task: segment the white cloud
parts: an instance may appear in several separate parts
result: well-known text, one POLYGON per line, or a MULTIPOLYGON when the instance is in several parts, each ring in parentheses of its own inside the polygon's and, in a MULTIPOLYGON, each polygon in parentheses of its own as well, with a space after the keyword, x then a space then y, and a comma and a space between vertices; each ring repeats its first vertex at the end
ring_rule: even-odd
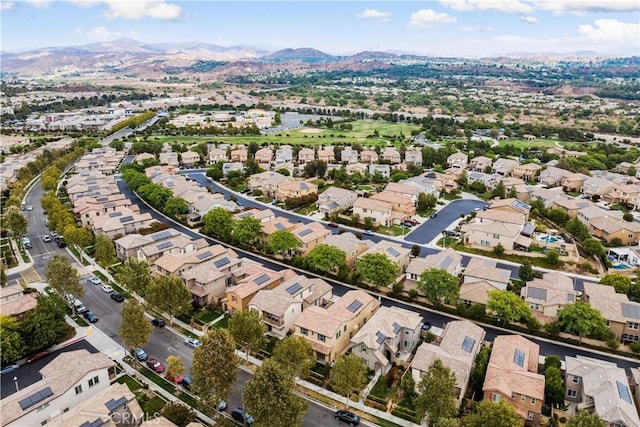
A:
POLYGON ((184 13, 179 5, 168 3, 164 0, 72 0, 71 3, 79 7, 87 8, 105 4, 108 8, 104 13, 105 17, 109 19, 126 19, 137 20, 145 18, 150 18, 164 20, 175 20, 181 18, 184 13))
POLYGON ((27 2, 34 7, 38 8, 39 9, 47 9, 52 1, 48 0, 28 0, 27 2))
POLYGON ((103 26, 99 26, 91 29, 87 33, 87 38, 92 41, 110 41, 117 38, 121 37, 121 33, 117 32, 112 32, 103 26))
POLYGON ((427 29, 432 27, 440 23, 449 23, 456 22, 456 18, 445 13, 438 13, 431 9, 422 9, 411 14, 411 18, 408 26, 421 29, 427 29))
POLYGON ((640 34, 640 24, 636 23, 629 23, 621 22, 615 19, 599 19, 594 22, 594 25, 579 25, 578 32, 593 42, 620 45, 634 46, 639 44, 638 34, 640 34))
POLYGON ((538 24, 539 22, 537 18, 533 16, 525 16, 520 18, 520 21, 524 23, 531 24, 538 24))
POLYGON ((16 3, 14 2, 9 2, 3 1, 1 2, 0 3, 0 11, 7 11, 13 9, 16 5, 16 3))
POLYGON ((367 8, 360 13, 356 14, 356 18, 367 19, 376 19, 382 22, 389 21, 391 16, 390 12, 381 11, 376 9, 367 8))
POLYGON ((532 7, 528 4, 519 0, 440 0, 440 3, 455 10, 464 11, 484 11, 491 10, 509 13, 528 13, 532 11, 532 7))
POLYGON ((573 12, 623 12, 640 11, 640 2, 637 0, 532 0, 533 6, 540 9, 552 11, 556 13, 573 12))
POLYGON ((479 26, 477 27, 464 27, 463 26, 462 31, 468 33, 485 33, 494 31, 494 28, 490 26, 479 26))

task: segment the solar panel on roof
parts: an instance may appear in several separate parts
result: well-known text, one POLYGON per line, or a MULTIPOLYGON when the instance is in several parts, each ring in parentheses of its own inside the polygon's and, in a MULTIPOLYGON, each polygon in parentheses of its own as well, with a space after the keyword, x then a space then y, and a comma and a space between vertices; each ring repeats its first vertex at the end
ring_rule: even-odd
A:
POLYGON ((53 395, 53 393, 50 387, 46 387, 41 390, 19 401, 19 404, 22 409, 25 410, 34 405, 35 405, 53 395))
POLYGON ((162 250, 173 246, 173 243, 171 242, 163 242, 159 244, 158 243, 157 248, 158 250, 162 250))
POLYGON ((300 188, 303 189, 307 189, 310 187, 306 184, 308 183, 301 182, 303 183, 300 183, 300 188))
POLYGON ((468 353, 471 353, 473 348, 475 344, 475 339, 472 338, 468 336, 465 336, 461 348, 468 353))
POLYGON ((382 344, 386 338, 386 336, 380 331, 376 333, 377 338, 376 342, 378 343, 376 344, 382 344))
POLYGON ((515 349, 514 354, 514 360, 513 358, 514 363, 521 367, 524 367, 525 356, 524 352, 518 349, 515 349))
POLYGON ((249 217, 247 216, 252 216, 252 212, 246 212, 239 214, 238 217, 240 218, 249 217))
POLYGON ((640 305, 638 304, 625 303, 621 303, 621 310, 624 317, 640 320, 640 305))
POLYGON ((122 223, 128 222, 133 220, 133 216, 128 216, 126 217, 121 218, 118 220, 122 223))
POLYGON ((453 258, 449 255, 447 255, 441 263, 441 268, 446 270, 452 263, 453 262, 453 258))
POLYGON ((544 301, 548 300, 547 299, 547 290, 545 289, 528 286, 527 289, 527 296, 533 299, 544 301))
POLYGON ((110 399, 107 403, 106 401, 105 405, 110 412, 114 412, 113 411, 127 402, 127 399, 123 396, 124 397, 120 397, 117 401, 113 399, 110 399))
POLYGON ((280 223, 277 223, 276 222, 275 227, 278 230, 282 230, 286 228, 284 224, 280 223))
POLYGON ((98 418, 92 422, 86 421, 78 427, 99 427, 103 425, 104 425, 105 422, 102 419, 98 418))
POLYGON ((171 236, 171 232, 166 230, 161 232, 150 235, 150 236, 154 242, 155 241, 161 240, 167 238, 171 236))
POLYGON ((95 200, 98 202, 104 202, 108 200, 108 197, 104 196, 106 197, 100 197, 95 200))
POLYGON ((619 395, 621 399, 630 404, 632 404, 632 402, 630 392, 628 386, 616 380, 616 384, 619 395))
POLYGON ((254 280, 254 284, 255 283, 258 285, 260 285, 269 280, 269 275, 267 274, 263 274, 254 280))
POLYGON ((298 233, 299 238, 300 237, 303 237, 307 235, 312 233, 314 231, 311 229, 305 229, 298 233))
POLYGON ((302 285, 296 282, 297 283, 295 283, 286 289, 286 292, 291 295, 295 294, 297 292, 301 289, 302 289, 302 285))
POLYGON ((212 253, 210 251, 206 251, 206 252, 196 255, 196 256, 199 260, 203 260, 207 258, 212 256, 212 253))
POLYGON ((122 216, 122 212, 113 212, 108 214, 110 218, 112 218, 122 216))
POLYGON ((400 254, 395 248, 391 247, 389 247, 388 249, 387 247, 387 252, 393 256, 394 257, 398 257, 400 254))
POLYGON ((108 202, 110 203, 105 203, 104 206, 106 208, 108 208, 116 206, 116 203, 114 202, 108 202))
POLYGON ((225 257, 218 260, 214 261, 214 265, 218 268, 222 267, 230 263, 230 261, 228 257, 225 257))
POLYGON ((351 303, 347 308, 350 312, 354 313, 360 309, 363 305, 363 303, 357 299, 351 303))
POLYGON ((397 334, 400 331, 401 327, 397 322, 393 322, 392 327, 393 325, 393 332, 397 334))

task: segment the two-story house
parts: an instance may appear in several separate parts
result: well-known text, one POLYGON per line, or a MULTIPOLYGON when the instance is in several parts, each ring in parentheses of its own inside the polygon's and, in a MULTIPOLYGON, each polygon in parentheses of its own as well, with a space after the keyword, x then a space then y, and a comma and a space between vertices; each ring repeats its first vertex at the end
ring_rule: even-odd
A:
POLYGON ((561 180, 561 184, 563 191, 568 192, 579 192, 581 191, 585 181, 589 178, 588 176, 580 173, 571 173, 564 176, 561 180))
POLYGON ((401 156, 398 150, 394 147, 386 147, 382 149, 381 157, 382 159, 391 163, 392 164, 399 164, 401 161, 401 156))
POLYGON ((255 156, 255 161, 260 164, 270 164, 273 159, 273 152, 270 147, 265 147, 256 151, 255 156))
POLYGON ((272 220, 276 218, 274 212, 270 209, 250 209, 245 211, 238 213, 234 215, 234 219, 239 220, 243 218, 250 217, 255 219, 261 222, 261 223, 265 223, 272 220))
POLYGON ((309 254, 318 244, 323 243, 324 239, 332 233, 321 224, 317 222, 312 222, 308 224, 299 223, 292 231, 292 233, 300 243, 300 245, 296 250, 300 255, 305 256, 309 254))
POLYGON ((459 301, 468 305, 477 303, 486 305, 488 301, 488 292, 495 290, 507 290, 511 276, 511 271, 506 269, 498 268, 496 261, 488 259, 476 258, 471 258, 464 272, 462 283, 460 287, 458 299, 459 301))
POLYGON ((250 175, 248 183, 248 188, 252 191, 260 190, 264 195, 269 196, 273 196, 277 190, 277 186, 288 179, 287 177, 277 172, 268 171, 250 175))
POLYGON ((228 160, 227 151, 226 149, 215 148, 211 148, 209 151, 209 161, 212 165, 213 164, 220 162, 225 162, 228 160))
POLYGON ((555 187, 561 185, 564 177, 571 174, 571 172, 564 169, 559 168, 555 167, 548 167, 541 171, 539 175, 539 180, 540 184, 549 187, 555 187))
POLYGON ((323 161, 327 163, 330 163, 335 161, 335 153, 333 149, 334 148, 326 148, 318 151, 317 156, 318 156, 318 160, 323 161))
POLYGON ((391 207, 393 220, 398 223, 399 223, 405 219, 411 218, 416 212, 416 207, 411 197, 398 193, 385 190, 379 193, 372 195, 369 199, 381 202, 388 203, 391 207))
POLYGON ((341 234, 331 234, 326 236, 323 243, 327 245, 335 247, 343 251, 346 256, 346 264, 352 268, 354 268, 357 257, 367 251, 374 244, 371 240, 363 239, 359 239, 356 235, 351 232, 346 232, 341 234))
POLYGON ((219 304, 222 299, 225 295, 227 290, 233 283, 233 274, 242 268, 242 259, 238 257, 234 251, 230 250, 229 251, 209 260, 208 262, 197 265, 192 268, 182 271, 180 275, 192 295, 193 303, 198 306, 202 307, 212 304, 219 304))
POLYGON ((308 181, 290 178, 279 183, 276 188, 275 195, 275 199, 279 201, 285 201, 292 198, 297 198, 307 196, 317 195, 318 189, 317 185, 310 181, 308 181))
POLYGON ((515 166, 511 173, 512 177, 519 178, 525 181, 536 181, 542 169, 541 165, 534 163, 528 163, 515 166))
POLYGON ((401 183, 389 182, 385 187, 384 191, 387 192, 398 194, 402 196, 409 197, 414 204, 418 203, 417 202, 420 191, 418 187, 406 184, 401 183))
POLYGON ((634 222, 629 222, 616 218, 608 216, 601 216, 591 220, 588 225, 589 233, 593 236, 611 243, 616 239, 620 241, 624 246, 637 245, 640 241, 640 225, 634 222))
POLYGON ((367 168, 371 176, 378 174, 383 178, 388 179, 390 178, 391 170, 391 169, 390 165, 386 164, 369 164, 367 168))
POLYGON ((363 150, 360 154, 360 161, 363 163, 376 163, 379 161, 379 157, 377 153, 373 150, 363 150))
POLYGON ((231 154, 230 158, 231 162, 233 162, 246 163, 246 162, 248 158, 248 153, 247 149, 243 148, 237 148, 239 149, 232 150, 230 154, 231 154))
POLYGON ((625 343, 631 343, 640 341, 640 303, 635 302, 628 299, 627 295, 616 293, 613 287, 585 281, 582 299, 590 304, 594 308, 599 311, 606 321, 609 328, 615 335, 616 339, 625 343))
POLYGON ((466 169, 468 161, 468 156, 461 152, 457 152, 450 155, 447 159, 447 163, 449 168, 456 169, 466 169))
POLYGON ((420 275, 424 272, 430 269, 442 269, 455 276, 458 276, 462 270, 461 261, 462 263, 462 256, 450 248, 449 248, 432 255, 428 255, 424 258, 415 258, 411 259, 406 269, 406 279, 407 283, 417 283, 420 279, 420 275))
POLYGON ((298 163, 301 164, 305 164, 309 162, 311 162, 315 160, 315 151, 312 149, 305 147, 304 147, 299 150, 298 155, 298 163))
POLYGON ((493 164, 492 168, 493 172, 498 174, 502 176, 507 176, 511 174, 515 167, 519 165, 518 161, 512 159, 502 158, 498 158, 493 164))
POLYGON ((390 203, 383 202, 363 197, 358 197, 354 203, 353 208, 353 214, 358 215, 360 221, 363 222, 368 217, 372 219, 374 226, 390 226, 392 223, 392 207, 390 203))
POLYGON ((0 288, 0 312, 4 315, 19 318, 37 307, 37 294, 24 292, 24 288, 19 284, 15 284, 13 285, 8 285, 0 288))
POLYGON ((177 167, 180 163, 179 162, 178 153, 170 151, 168 152, 163 152, 159 153, 159 160, 160 164, 165 165, 169 165, 177 167))
POLYGON ((577 301, 579 294, 574 288, 573 280, 568 276, 559 272, 548 272, 543 274, 543 278, 535 278, 529 282, 521 290, 521 296, 529 305, 532 310, 546 316, 557 318, 558 311, 565 305, 577 301))
POLYGON ((418 149, 407 149, 405 153, 405 163, 410 164, 419 165, 417 166, 422 166, 423 162, 422 151, 418 149))
POLYGON ((187 254, 209 246, 207 242, 204 238, 196 239, 192 239, 186 235, 181 233, 175 236, 167 238, 157 242, 152 241, 147 244, 142 245, 136 248, 136 257, 138 260, 145 261, 150 265, 166 253, 183 254, 187 254))
POLYGON ((472 171, 483 172, 490 169, 493 163, 492 159, 485 156, 476 156, 470 160, 468 169, 472 171))
POLYGON ((614 190, 614 186, 613 182, 603 178, 597 177, 590 177, 583 181, 582 189, 582 193, 587 196, 592 197, 596 195, 601 197, 608 193, 612 192, 614 190))
POLYGON ((248 309, 248 305, 256 294, 262 290, 274 289, 283 282, 293 277, 298 276, 291 270, 287 269, 276 272, 266 268, 259 264, 250 262, 243 260, 243 268, 235 272, 234 285, 226 289, 226 294, 221 302, 223 309, 231 314, 237 310, 243 311, 248 309))
POLYGON ((192 168, 197 164, 200 162, 200 154, 191 151, 187 151, 182 153, 181 152, 180 158, 181 156, 181 162, 184 168, 192 168))
POLYGON ((411 250, 395 242, 385 240, 381 240, 362 254, 359 258, 367 254, 379 253, 384 255, 397 265, 398 269, 398 275, 403 274, 406 270, 411 258, 410 257, 411 250))
POLYGON ((520 234, 526 224, 525 215, 489 209, 490 210, 479 212, 474 221, 461 227, 461 236, 464 243, 469 246, 482 248, 491 249, 500 244, 507 250, 512 250, 516 245, 529 248, 532 240, 520 234))
POLYGON ((317 206, 319 211, 326 214, 332 214, 337 212, 340 210, 346 210, 352 208, 357 198, 357 193, 354 191, 333 186, 328 188, 318 196, 317 206))
POLYGON ((137 257, 137 250, 149 244, 159 244, 173 237, 180 235, 181 233, 174 229, 165 229, 148 235, 143 235, 135 233, 124 236, 114 241, 114 244, 117 258, 124 262, 125 261, 130 258, 137 257))
POLYGON ((341 152, 341 161, 348 164, 355 163, 359 162, 359 155, 358 151, 355 150, 350 147, 345 147, 341 152))
POLYGON ((149 212, 141 214, 132 211, 127 208, 122 208, 119 210, 100 217, 94 217, 89 226, 93 231, 95 235, 103 234, 112 239, 119 235, 123 235, 136 232, 141 229, 149 227, 154 220, 149 212))

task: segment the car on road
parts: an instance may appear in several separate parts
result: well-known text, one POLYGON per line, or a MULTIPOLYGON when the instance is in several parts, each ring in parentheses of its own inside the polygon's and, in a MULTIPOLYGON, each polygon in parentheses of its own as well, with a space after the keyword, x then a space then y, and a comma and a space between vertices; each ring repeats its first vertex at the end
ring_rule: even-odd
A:
POLYGON ((184 342, 187 346, 195 349, 201 346, 201 344, 200 340, 193 338, 186 338, 184 342))
POLYGON ((334 413, 334 416, 337 421, 341 421, 347 423, 352 426, 358 425, 360 423, 360 419, 359 416, 354 413, 350 411, 343 410, 339 410, 334 413))
POLYGON ((45 242, 50 242, 52 241, 51 236, 47 235, 44 235, 42 240, 45 242))
POLYGON ((25 237, 22 238, 23 245, 24 245, 26 249, 31 249, 32 247, 31 243, 29 238, 25 236, 25 237))
POLYGON ((66 243, 63 237, 61 236, 56 236, 55 238, 55 242, 56 242, 59 248, 63 248, 66 247, 66 243))
POLYGON ((340 226, 339 225, 335 223, 331 223, 333 222, 329 223, 328 222, 327 226, 330 227, 336 228, 340 226))
POLYGON ((124 301, 124 296, 119 293, 114 293, 116 292, 112 293, 111 292, 110 298, 119 303, 124 301))
POLYGON ((8 374, 13 372, 19 369, 20 366, 17 364, 10 364, 0 369, 0 375, 8 374))
POLYGON ((370 236, 374 235, 373 231, 369 230, 365 230, 364 233, 366 235, 370 235, 370 236))
POLYGON ((243 423, 244 421, 247 425, 251 425, 255 422, 252 416, 246 412, 240 407, 237 407, 232 411, 231 416, 234 420, 243 423))
POLYGON ((100 278, 96 277, 91 277, 93 278, 89 279, 89 282, 95 285, 99 285, 103 283, 102 282, 100 278))
POLYGON ((32 211, 33 209, 34 208, 30 205, 28 206, 27 207, 27 211, 32 211))
POLYGON ((83 315, 88 321, 92 323, 96 323, 98 321, 98 317, 91 311, 87 311, 83 313, 83 315))
POLYGON ((437 212, 432 213, 429 217, 431 219, 435 218, 436 216, 437 218, 437 212))
POLYGON ((478 207, 476 208, 474 208, 473 211, 476 212, 480 212, 482 209, 478 207))
POLYGON ((156 327, 162 328, 163 327, 167 324, 165 322, 163 319, 155 318, 151 320, 151 324, 156 327))
POLYGON ((149 358, 146 363, 148 367, 157 373, 161 373, 165 371, 165 367, 162 363, 157 360, 153 358, 149 358))
POLYGON ((111 293, 113 292, 113 288, 109 285, 103 285, 101 288, 103 292, 107 293, 111 293))
POLYGON ((47 350, 43 351, 42 351, 30 357, 25 361, 28 363, 30 363, 40 359, 50 354, 51 353, 47 350))
POLYGON ((53 231, 49 231, 51 232, 49 233, 51 237, 57 237, 57 232, 53 231))
POLYGON ((227 405, 226 401, 222 400, 221 400, 218 405, 218 409, 219 411, 223 411, 226 410, 227 406, 227 405))
POLYGON ((132 355, 136 357, 139 361, 145 361, 149 358, 148 357, 147 353, 141 348, 137 347, 138 348, 132 349, 130 351, 132 355))

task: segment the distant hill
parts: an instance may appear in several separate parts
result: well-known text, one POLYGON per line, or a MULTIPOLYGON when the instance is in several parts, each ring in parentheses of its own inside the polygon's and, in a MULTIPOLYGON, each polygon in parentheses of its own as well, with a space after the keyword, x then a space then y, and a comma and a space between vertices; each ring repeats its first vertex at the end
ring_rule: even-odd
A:
POLYGON ((294 49, 288 48, 286 49, 280 50, 266 56, 263 59, 267 61, 275 62, 298 61, 311 63, 316 62, 328 62, 336 59, 336 57, 312 48, 302 48, 294 49))

